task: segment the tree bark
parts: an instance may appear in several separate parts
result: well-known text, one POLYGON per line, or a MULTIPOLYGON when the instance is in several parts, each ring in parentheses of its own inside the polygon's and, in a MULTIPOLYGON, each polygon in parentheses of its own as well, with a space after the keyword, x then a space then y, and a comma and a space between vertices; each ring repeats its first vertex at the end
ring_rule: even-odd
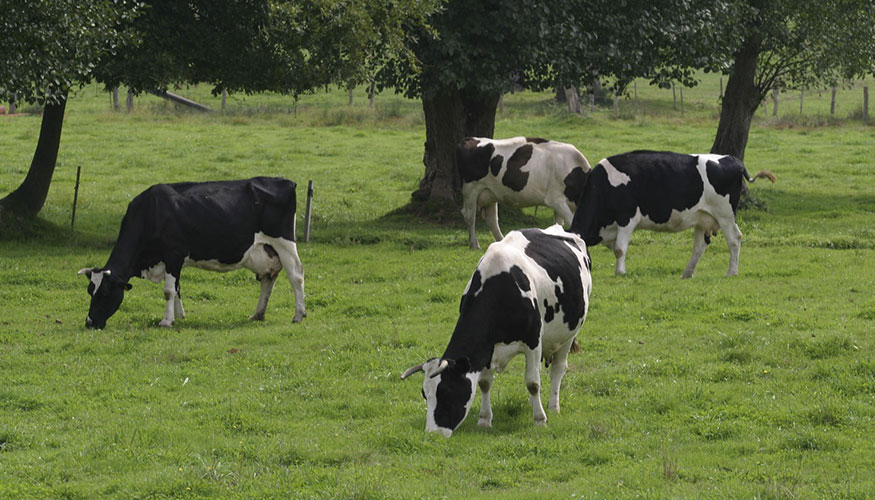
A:
POLYGON ((495 116, 500 94, 488 95, 468 95, 455 89, 422 99, 426 125, 426 139, 423 160, 426 170, 419 187, 412 195, 413 202, 421 202, 437 199, 452 201, 457 204, 460 202, 461 182, 454 163, 455 147, 462 138, 470 136, 492 137, 494 133, 495 116))
POLYGON ((19 187, 4 198, 0 200, 0 221, 7 213, 22 218, 32 218, 40 211, 45 202, 51 182, 57 159, 67 98, 66 93, 57 104, 47 103, 44 107, 39 138, 29 171, 25 179, 19 187))
POLYGON ((765 90, 758 87, 755 80, 759 53, 761 49, 761 42, 757 39, 751 39, 746 41, 741 50, 735 56, 735 60, 727 84, 723 100, 720 118, 714 143, 710 153, 731 155, 743 160, 752 120, 763 98, 765 90))

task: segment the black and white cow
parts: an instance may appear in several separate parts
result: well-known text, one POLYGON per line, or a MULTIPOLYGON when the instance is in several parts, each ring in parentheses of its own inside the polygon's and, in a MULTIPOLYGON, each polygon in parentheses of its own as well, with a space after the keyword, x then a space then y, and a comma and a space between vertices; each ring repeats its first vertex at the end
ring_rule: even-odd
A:
POLYGON ((569 225, 590 165, 586 158, 573 145, 537 138, 518 137, 500 140, 486 138, 470 137, 461 140, 456 149, 456 163, 462 183, 463 206, 462 212, 468 227, 470 248, 480 248, 475 229, 477 211, 482 211, 482 215, 497 242, 503 237, 498 224, 498 203, 519 207, 544 205, 554 209, 554 220, 569 225))
POLYGON ((263 320, 268 300, 279 272, 285 268, 295 296, 295 323, 305 317, 304 275, 295 240, 296 184, 288 179, 257 177, 252 179, 195 183, 156 184, 132 199, 122 221, 117 242, 105 266, 101 268, 86 268, 79 271, 90 279, 88 291, 92 298, 85 326, 101 329, 120 306, 125 290, 130 289, 129 279, 134 276, 158 282, 164 279, 165 313, 159 326, 170 327, 176 318, 185 316, 179 293, 180 272, 185 265, 222 272, 243 268, 253 271, 261 284, 261 293, 252 320, 263 320))
POLYGON ((631 235, 636 228, 659 231, 678 232, 694 226, 694 246, 692 256, 681 277, 690 278, 711 237, 719 229, 724 232, 730 252, 730 262, 726 276, 737 275, 741 235, 735 218, 744 179, 753 183, 758 177, 765 177, 774 182, 776 177, 768 171, 760 171, 752 179, 740 159, 726 155, 704 154, 696 155, 648 151, 635 151, 606 158, 600 161, 589 174, 570 229, 581 236, 589 247, 601 243, 614 251, 617 261, 616 274, 625 274, 625 259, 631 235))
POLYGON ((489 246, 469 281, 461 301, 459 318, 449 343, 443 355, 410 368, 402 376, 402 380, 419 371, 424 371, 423 395, 427 402, 426 429, 449 437, 466 417, 479 384, 482 399, 479 420, 481 426, 490 427, 492 422, 490 395, 494 372, 501 372, 511 359, 520 353, 524 354, 526 363, 525 379, 536 424, 543 425, 547 418, 540 399, 540 360, 551 365, 551 388, 548 408, 558 413, 560 384, 567 367, 567 356, 586 317, 591 289, 590 262, 585 243, 575 234, 566 232, 557 224, 545 230, 526 229, 509 233, 506 238, 489 246))

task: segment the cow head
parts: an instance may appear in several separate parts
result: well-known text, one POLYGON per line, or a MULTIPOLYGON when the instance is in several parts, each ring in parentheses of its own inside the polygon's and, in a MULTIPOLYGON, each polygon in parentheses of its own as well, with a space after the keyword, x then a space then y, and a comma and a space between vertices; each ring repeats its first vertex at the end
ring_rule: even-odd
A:
POLYGON ((104 329, 107 321, 118 309, 124 297, 124 292, 131 289, 131 285, 124 281, 112 275, 110 270, 93 268, 93 269, 84 268, 76 274, 84 275, 90 280, 87 290, 91 297, 91 301, 88 315, 86 319, 86 328, 104 329))
POLYGON ((422 392, 427 404, 426 431, 437 432, 446 437, 450 437, 455 429, 459 427, 467 415, 475 395, 475 381, 477 374, 470 371, 470 363, 467 357, 456 360, 440 359, 434 358, 422 364, 410 368, 402 376, 402 380, 419 371, 423 371, 425 375, 422 392))

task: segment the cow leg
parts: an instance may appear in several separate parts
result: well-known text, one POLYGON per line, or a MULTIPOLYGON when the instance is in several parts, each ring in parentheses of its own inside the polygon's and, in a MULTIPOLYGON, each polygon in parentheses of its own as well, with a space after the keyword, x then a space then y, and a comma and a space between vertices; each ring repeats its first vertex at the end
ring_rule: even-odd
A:
POLYGON ((463 188, 463 208, 461 210, 467 226, 469 235, 469 246, 473 249, 479 249, 480 247, 475 231, 477 211, 477 202, 479 193, 475 193, 469 192, 463 188))
POLYGON ((264 320, 267 304, 278 275, 267 274, 260 279, 261 288, 260 296, 255 311, 249 319, 253 321, 259 321, 264 320))
POLYGON ((498 220, 498 202, 494 202, 483 207, 482 212, 484 220, 491 231, 496 241, 500 241, 503 239, 503 235, 499 227, 498 220))
MULTIPOLYGON (((176 302, 179 301, 178 292, 179 287, 178 283, 178 279, 173 276, 169 271, 165 274, 163 290, 166 303, 164 317, 158 325, 162 327, 171 327, 175 320, 176 302)), ((181 310, 181 301, 178 306, 181 310)))
POLYGON ((554 222, 563 224, 564 228, 568 228, 573 218, 573 210, 565 199, 563 199, 552 201, 548 204, 554 211, 554 222))
MULTIPOLYGON (((276 250, 284 270, 285 270, 293 290, 295 301, 295 315, 293 319, 295 323, 302 321, 306 315, 304 285, 304 272, 303 267, 298 255, 296 243, 293 241, 277 238, 272 241, 272 246, 276 250)), ((264 289, 262 284, 262 294, 264 289)))
POLYGON ((493 414, 491 406, 490 392, 493 381, 493 374, 491 370, 487 368, 480 375, 478 384, 481 391, 481 406, 479 416, 478 425, 485 427, 491 427, 492 425, 493 414))
POLYGON ((730 258, 729 268, 725 276, 733 276, 738 275, 739 257, 742 234, 736 223, 730 219, 725 222, 721 221, 720 227, 724 234, 729 248, 730 258))
POLYGON ((540 399, 540 363, 542 356, 542 349, 540 345, 532 351, 527 349, 525 353, 526 361, 526 367, 525 376, 526 386, 530 396, 530 402, 533 412, 534 423, 539 426, 546 424, 547 417, 540 399))
POLYGON ((706 228, 699 226, 695 226, 694 233, 694 245, 691 257, 682 275, 683 279, 690 278, 693 274, 695 269, 699 261, 707 247, 705 236, 706 228))
POLYGON ((625 275, 626 273, 625 262, 628 246, 632 232, 634 231, 634 227, 630 226, 618 228, 617 236, 614 242, 614 246, 613 250, 617 260, 616 275, 625 275))
POLYGON ((548 405, 548 409, 557 413, 560 412, 559 396, 561 383, 567 369, 567 358, 575 339, 574 337, 560 347, 553 357, 551 368, 551 391, 548 405))

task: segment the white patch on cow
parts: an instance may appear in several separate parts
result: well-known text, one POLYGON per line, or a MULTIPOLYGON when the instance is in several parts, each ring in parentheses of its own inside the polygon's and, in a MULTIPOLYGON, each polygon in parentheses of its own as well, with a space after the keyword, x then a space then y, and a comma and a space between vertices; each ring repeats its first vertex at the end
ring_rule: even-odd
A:
POLYGON ((605 159, 600 162, 607 174, 609 183, 614 187, 628 184, 631 180, 630 176, 618 170, 606 159, 605 159))
POLYGON ((159 263, 148 269, 141 271, 141 277, 149 280, 153 282, 158 283, 165 279, 166 272, 166 268, 164 262, 159 262, 159 263))
POLYGON ((100 272, 92 272, 91 276, 91 280, 94 285, 94 289, 92 295, 96 294, 98 290, 102 283, 106 271, 102 271, 100 272))

